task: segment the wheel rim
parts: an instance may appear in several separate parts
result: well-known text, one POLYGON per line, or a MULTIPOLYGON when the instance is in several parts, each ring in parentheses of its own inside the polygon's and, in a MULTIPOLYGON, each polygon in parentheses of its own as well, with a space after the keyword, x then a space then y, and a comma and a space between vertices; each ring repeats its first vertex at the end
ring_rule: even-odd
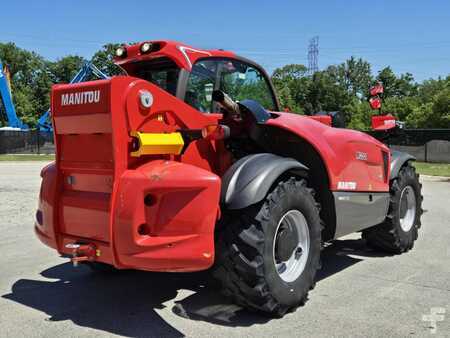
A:
POLYGON ((399 210, 400 220, 400 225, 403 231, 407 232, 413 227, 415 219, 416 211, 416 198, 414 190, 411 186, 407 186, 403 188, 401 193, 399 210))
POLYGON ((281 279, 287 282, 291 282, 295 280, 301 275, 305 268, 308 259, 310 246, 310 240, 308 224, 303 214, 297 210, 290 210, 283 215, 277 226, 273 246, 273 258, 276 270, 281 279))

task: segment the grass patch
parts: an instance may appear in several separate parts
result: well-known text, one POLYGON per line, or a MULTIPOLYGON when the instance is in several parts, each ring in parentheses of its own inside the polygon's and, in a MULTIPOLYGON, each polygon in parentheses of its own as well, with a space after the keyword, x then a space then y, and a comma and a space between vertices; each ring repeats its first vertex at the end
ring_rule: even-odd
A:
POLYGON ((450 164, 438 163, 432 163, 416 162, 412 162, 414 167, 416 167, 417 171, 419 174, 435 176, 439 176, 450 177, 450 164))
POLYGON ((55 158, 54 154, 1 154, 0 157, 0 161, 51 161, 55 159, 55 158))

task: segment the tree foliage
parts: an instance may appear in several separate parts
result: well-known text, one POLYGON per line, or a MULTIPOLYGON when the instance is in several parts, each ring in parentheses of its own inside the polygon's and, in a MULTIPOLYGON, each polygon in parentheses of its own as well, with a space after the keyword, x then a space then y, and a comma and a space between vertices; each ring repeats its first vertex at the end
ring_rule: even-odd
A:
POLYGON ((101 50, 97 51, 92 58, 92 62, 104 73, 110 76, 121 75, 124 73, 121 68, 120 68, 113 63, 113 57, 115 50, 121 45, 116 43, 110 43, 103 46, 101 50))
POLYGON ((52 78, 52 83, 69 83, 77 73, 82 67, 85 61, 82 57, 75 55, 70 55, 59 59, 55 62, 47 64, 52 78))
MULTIPOLYGON (((320 111, 340 111, 345 114, 348 127, 356 129, 369 129, 370 118, 374 113, 367 102, 369 86, 380 80, 385 88, 383 111, 394 114, 410 128, 450 128, 450 74, 446 78, 430 79, 417 84, 411 73, 397 74, 389 67, 384 68, 374 75, 368 62, 360 58, 351 57, 343 63, 331 66, 310 76, 305 66, 300 64, 289 64, 275 70, 272 75, 272 80, 277 91, 282 108, 301 114, 313 114, 320 111)), ((0 60, 10 68, 13 98, 18 116, 27 124, 34 126, 39 118, 49 107, 49 97, 51 85, 57 83, 68 83, 87 60, 77 55, 68 55, 51 62, 35 53, 19 48, 13 43, 0 43, 0 60)), ((113 54, 119 44, 111 43, 105 45, 93 55, 92 61, 99 69, 110 76, 123 74, 122 70, 113 63, 113 54)), ((254 87, 241 90, 253 96, 254 87)), ((0 114, 0 125, 5 114, 0 114)), ((4 109, 0 103, 0 112, 4 109)))
POLYGON ((370 107, 367 101, 370 86, 379 81, 383 83, 385 89, 383 105, 383 111, 394 115, 401 121, 406 122, 408 127, 415 128, 450 128, 450 75, 446 78, 431 79, 419 84, 414 79, 411 73, 396 75, 390 67, 382 68, 375 77, 371 71, 370 64, 366 61, 352 57, 343 63, 331 66, 308 77, 304 65, 287 65, 274 71, 272 77, 275 86, 280 95, 281 103, 288 102, 290 106, 295 107, 294 112, 312 114, 322 111, 341 111, 346 118, 347 126, 353 129, 367 130, 370 126, 371 116, 376 113, 370 107))
POLYGON ((14 43, 0 44, 0 59, 4 65, 8 65, 11 77, 11 89, 13 94, 13 98, 18 116, 27 124, 32 125, 36 122, 36 117, 49 108, 49 92, 52 81, 48 66, 49 62, 35 53, 18 48, 14 43))

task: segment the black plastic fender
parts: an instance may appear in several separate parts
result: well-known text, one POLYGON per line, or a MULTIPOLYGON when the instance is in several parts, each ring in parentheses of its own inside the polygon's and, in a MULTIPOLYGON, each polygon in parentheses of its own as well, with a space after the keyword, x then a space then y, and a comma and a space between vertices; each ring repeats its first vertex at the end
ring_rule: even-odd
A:
POLYGON ((390 173, 390 179, 392 179, 397 178, 401 167, 408 161, 411 160, 415 161, 416 159, 415 157, 407 153, 402 152, 393 150, 391 150, 391 154, 390 173))
POLYGON ((222 179, 221 196, 221 204, 228 209, 241 209, 247 207, 260 201, 265 197, 276 180, 284 173, 288 171, 301 175, 305 174, 308 168, 295 159, 282 157, 269 153, 262 153, 258 154, 252 154, 240 159, 231 166, 224 175, 222 179))

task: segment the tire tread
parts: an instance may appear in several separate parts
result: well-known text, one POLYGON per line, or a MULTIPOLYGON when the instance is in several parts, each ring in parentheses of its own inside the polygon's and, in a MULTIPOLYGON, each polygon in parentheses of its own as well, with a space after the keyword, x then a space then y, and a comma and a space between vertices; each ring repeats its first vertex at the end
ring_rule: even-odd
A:
MULTIPOLYGON (((217 262, 213 274, 222 284, 224 294, 230 296, 238 304, 251 309, 268 313, 280 317, 289 311, 293 311, 297 306, 302 305, 306 302, 308 291, 314 287, 314 280, 310 281, 310 285, 299 303, 295 306, 287 306, 280 303, 270 292, 264 276, 264 262, 262 257, 264 250, 264 234, 263 223, 270 221, 271 211, 279 206, 278 202, 286 193, 309 194, 313 200, 312 189, 308 188, 305 180, 297 180, 292 177, 286 181, 281 181, 268 195, 265 200, 258 204, 237 212, 231 212, 219 230, 217 236, 217 262)), ((321 266, 319 258, 317 265, 313 266, 314 274, 321 266)), ((318 215, 320 206, 314 201, 318 215)), ((323 222, 320 227, 323 228, 323 222)))

